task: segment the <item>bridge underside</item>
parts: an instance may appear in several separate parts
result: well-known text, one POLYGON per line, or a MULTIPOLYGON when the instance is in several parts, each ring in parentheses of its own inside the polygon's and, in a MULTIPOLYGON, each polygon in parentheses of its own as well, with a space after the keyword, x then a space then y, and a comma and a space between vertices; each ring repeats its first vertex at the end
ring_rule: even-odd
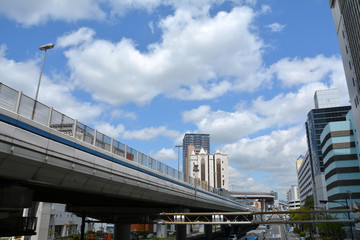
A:
MULTIPOLYGON (((128 198, 123 198, 112 196, 101 195, 58 188, 51 187, 37 183, 30 184, 19 180, 0 178, 0 189, 9 189, 16 188, 22 190, 16 194, 13 194, 12 199, 4 196, 0 197, 0 217, 2 213, 17 212, 27 207, 31 207, 31 202, 46 202, 66 204, 67 211, 74 213, 80 217, 84 216, 94 218, 102 222, 113 223, 123 223, 127 224, 142 223, 153 223, 157 218, 159 213, 166 212, 182 212, 184 207, 178 204, 153 202, 152 201, 136 200, 128 198), (14 201, 14 199, 21 199, 28 198, 29 195, 33 197, 25 202, 22 201, 22 205, 13 206, 3 205, 4 202, 14 201)), ((216 211, 216 210, 197 208, 191 207, 190 211, 195 212, 216 211)))

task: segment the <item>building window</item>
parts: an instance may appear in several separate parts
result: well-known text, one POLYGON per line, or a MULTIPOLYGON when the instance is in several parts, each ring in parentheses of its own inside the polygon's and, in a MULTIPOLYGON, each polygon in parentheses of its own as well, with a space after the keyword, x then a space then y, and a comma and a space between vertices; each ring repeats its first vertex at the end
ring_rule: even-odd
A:
POLYGON ((222 173, 221 166, 221 161, 222 160, 218 159, 216 161, 216 166, 217 178, 216 183, 217 181, 217 187, 220 187, 221 183, 221 177, 222 173))
POLYGON ((205 171, 206 173, 205 168, 205 161, 202 157, 201 162, 201 181, 205 181, 205 171))

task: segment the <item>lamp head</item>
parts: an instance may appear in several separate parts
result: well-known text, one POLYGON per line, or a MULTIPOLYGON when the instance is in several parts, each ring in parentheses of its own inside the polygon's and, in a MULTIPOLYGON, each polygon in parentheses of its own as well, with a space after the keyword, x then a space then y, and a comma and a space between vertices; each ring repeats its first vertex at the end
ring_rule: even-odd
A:
POLYGON ((39 50, 46 50, 50 49, 54 47, 54 44, 50 43, 49 44, 41 45, 39 48, 39 50))

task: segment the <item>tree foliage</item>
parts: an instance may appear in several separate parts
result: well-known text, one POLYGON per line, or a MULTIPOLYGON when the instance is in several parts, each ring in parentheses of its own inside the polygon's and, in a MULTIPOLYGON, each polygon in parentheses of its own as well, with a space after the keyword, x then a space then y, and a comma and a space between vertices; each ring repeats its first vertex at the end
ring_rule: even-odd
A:
MULTIPOLYGON (((322 239, 335 240, 344 239, 346 235, 345 231, 343 230, 344 224, 342 223, 317 223, 316 225, 312 223, 302 223, 297 225, 299 230, 309 232, 311 237, 314 231, 316 226, 320 235, 321 235, 322 239)), ((302 211, 314 210, 314 202, 313 197, 306 200, 305 205, 297 209, 291 211, 294 212, 289 215, 293 221, 316 220, 314 219, 329 220, 337 219, 329 214, 321 214, 299 213, 302 211)))
MULTIPOLYGON (((316 225, 319 231, 319 234, 323 237, 330 240, 331 239, 335 240, 344 239, 346 236, 346 234, 344 230, 343 231, 344 223, 317 223, 316 225)), ((336 218, 328 214, 327 214, 321 217, 323 218, 321 219, 328 220, 336 219, 336 218)))

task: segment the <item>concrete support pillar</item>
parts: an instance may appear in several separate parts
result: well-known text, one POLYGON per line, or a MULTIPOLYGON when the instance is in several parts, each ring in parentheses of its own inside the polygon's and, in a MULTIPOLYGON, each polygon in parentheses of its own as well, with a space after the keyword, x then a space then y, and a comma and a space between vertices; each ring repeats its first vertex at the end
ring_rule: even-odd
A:
POLYGON ((131 225, 129 224, 121 224, 117 223, 115 224, 114 225, 114 240, 130 240, 131 225))
POLYGON ((187 224, 189 225, 186 225, 186 234, 190 234, 191 232, 191 225, 187 224))
POLYGON ((157 237, 160 238, 166 238, 167 236, 167 225, 158 224, 157 227, 157 237))
POLYGON ((264 202, 264 211, 268 211, 268 203, 265 199, 264 202))
POLYGON ((33 210, 36 211, 37 223, 36 230, 37 234, 32 236, 31 237, 32 240, 48 239, 50 220, 50 216, 52 203, 40 202, 38 202, 34 208, 33 210))
POLYGON ((212 237, 212 225, 208 224, 206 225, 204 225, 205 231, 205 238, 206 240, 210 240, 214 239, 212 237))
POLYGON ((186 240, 186 226, 188 225, 176 225, 176 240, 186 240))

